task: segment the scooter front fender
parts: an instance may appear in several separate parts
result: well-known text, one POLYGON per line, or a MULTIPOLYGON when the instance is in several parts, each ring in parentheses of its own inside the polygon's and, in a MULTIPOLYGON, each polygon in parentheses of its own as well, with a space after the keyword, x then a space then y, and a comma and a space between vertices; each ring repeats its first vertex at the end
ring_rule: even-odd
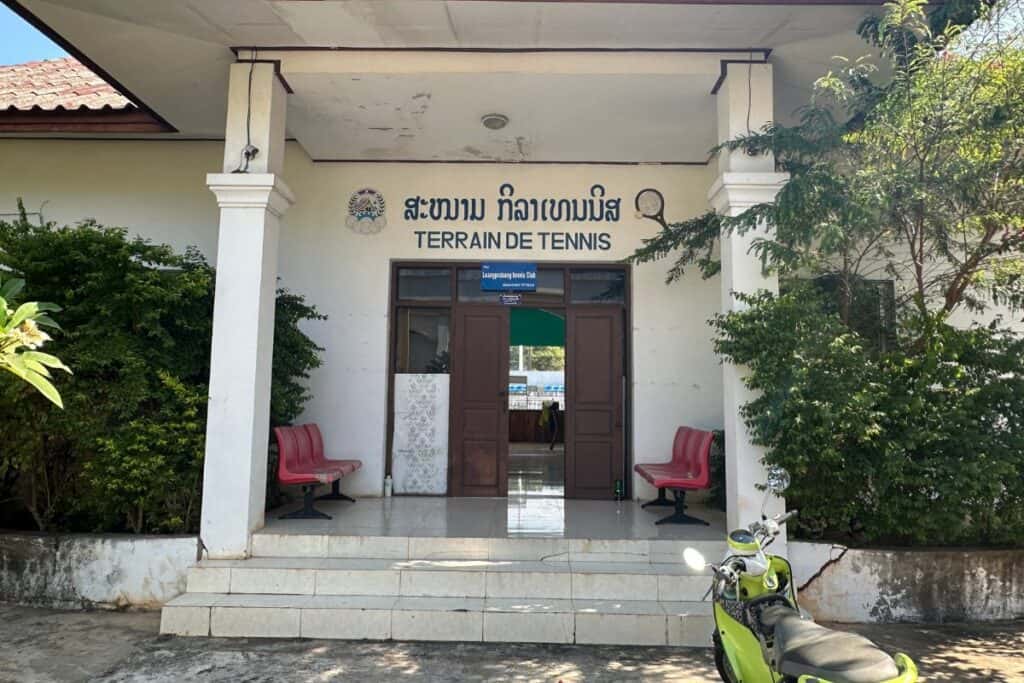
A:
MULTIPOLYGON (((900 673, 897 677, 883 681, 877 683, 916 683, 918 680, 918 671, 916 666, 912 659, 903 653, 897 653, 893 658, 900 673)), ((832 681, 819 677, 808 675, 803 675, 798 678, 798 683, 833 683, 832 681)))
POLYGON ((775 683, 782 679, 772 672, 764 660, 759 641, 749 629, 735 620, 725 612, 719 604, 715 602, 714 611, 717 632, 726 657, 732 670, 739 677, 739 683, 775 683))

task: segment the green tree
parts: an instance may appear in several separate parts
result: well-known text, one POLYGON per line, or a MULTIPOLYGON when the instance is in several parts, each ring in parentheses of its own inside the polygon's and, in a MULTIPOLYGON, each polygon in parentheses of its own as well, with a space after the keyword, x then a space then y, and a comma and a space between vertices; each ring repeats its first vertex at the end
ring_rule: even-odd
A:
POLYGON ((776 272, 785 286, 779 297, 763 293, 744 297, 747 309, 714 318, 716 352, 724 358, 749 369, 745 382, 758 396, 740 410, 756 442, 766 448, 766 461, 788 467, 795 477, 786 499, 801 510, 799 533, 882 543, 1020 543, 1024 521, 1024 339, 994 324, 957 329, 947 321, 960 308, 978 313, 999 304, 1015 310, 1024 306, 1024 31, 1020 2, 952 2, 928 13, 922 0, 898 0, 860 27, 876 56, 840 60, 837 69, 817 81, 814 96, 792 127, 776 123, 722 145, 723 149, 770 155, 790 179, 773 202, 757 205, 732 218, 711 213, 667 226, 631 257, 638 264, 672 255, 669 281, 696 267, 707 278, 720 272, 715 246, 720 235, 768 228, 753 247, 765 270, 776 272))
POLYGON ((730 361, 748 367, 747 383, 758 395, 740 411, 757 443, 767 448, 767 461, 786 467, 794 477, 786 500, 802 512, 795 524, 802 535, 878 543, 907 544, 1019 544, 1024 528, 1024 337, 993 328, 956 329, 934 318, 903 327, 894 350, 880 353, 821 304, 820 293, 809 288, 796 288, 778 298, 767 294, 744 297, 749 309, 715 318, 716 351, 730 361))
MULTIPOLYGON (((0 473, 11 484, 40 529, 186 532, 197 529, 204 443, 215 271, 194 248, 178 254, 171 247, 128 237, 126 229, 101 226, 89 220, 73 227, 31 224, 24 215, 17 221, 0 224, 0 267, 26 280, 25 295, 60 305, 65 332, 48 343, 76 372, 62 383, 65 411, 42 411, 39 398, 16 385, 0 384, 0 473)), ((308 398, 304 382, 310 370, 320 364, 319 349, 299 328, 300 322, 321 317, 298 294, 279 293, 272 383, 273 421, 293 421, 308 398)))
POLYGON ((563 370, 565 367, 565 352, 564 347, 554 346, 546 347, 529 347, 529 363, 532 368, 541 371, 552 371, 563 370))
POLYGON ((1020 12, 1018 1, 987 9, 979 2, 964 16, 964 2, 952 16, 961 17, 980 11, 983 16, 965 33, 957 22, 938 25, 925 12, 925 0, 900 0, 886 5, 886 13, 861 27, 878 47, 878 58, 841 59, 839 67, 816 82, 814 100, 801 111, 797 126, 775 124, 724 144, 724 149, 774 155, 777 167, 791 178, 773 202, 757 205, 732 218, 712 213, 666 227, 633 255, 633 262, 651 261, 678 251, 669 280, 695 265, 709 278, 721 268, 713 250, 720 232, 746 232, 765 225, 770 234, 753 246, 766 268, 784 276, 834 274, 839 280, 840 316, 848 322, 859 282, 880 278, 895 280, 898 308, 913 307, 918 314, 936 313, 947 316, 961 306, 980 311, 994 303, 1024 305, 1024 65, 1020 24, 1003 19, 1008 12, 1020 12))

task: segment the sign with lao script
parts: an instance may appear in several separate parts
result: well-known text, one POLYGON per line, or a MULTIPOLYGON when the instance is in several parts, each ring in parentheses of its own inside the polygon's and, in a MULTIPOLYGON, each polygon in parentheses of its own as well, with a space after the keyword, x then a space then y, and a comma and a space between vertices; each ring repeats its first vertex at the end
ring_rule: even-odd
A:
POLYGON ((418 194, 405 197, 402 219, 414 228, 417 249, 487 251, 500 250, 599 252, 611 251, 612 235, 605 227, 619 224, 622 218, 622 198, 606 190, 604 185, 597 182, 575 196, 534 196, 518 192, 512 183, 506 182, 497 187, 497 197, 477 196, 426 196, 418 194), (472 229, 472 224, 485 224, 487 229, 472 229), (453 228, 452 223, 464 224, 453 228))

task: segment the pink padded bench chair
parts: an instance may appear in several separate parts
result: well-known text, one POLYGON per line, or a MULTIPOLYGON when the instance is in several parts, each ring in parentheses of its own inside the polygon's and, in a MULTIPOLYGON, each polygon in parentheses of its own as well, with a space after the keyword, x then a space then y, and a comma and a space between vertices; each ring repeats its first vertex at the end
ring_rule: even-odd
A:
POLYGON ((697 490, 710 488, 709 456, 713 438, 713 432, 682 426, 677 430, 673 443, 671 461, 667 463, 651 464, 636 464, 634 470, 650 483, 658 489, 658 497, 642 505, 643 509, 649 506, 675 506, 674 513, 657 521, 656 524, 696 524, 709 525, 706 521, 685 514, 685 495, 687 490, 697 490), (672 489, 674 496, 674 501, 668 500, 665 494, 666 489, 672 489))
POLYGON ((313 494, 317 485, 331 483, 332 489, 330 494, 320 496, 317 500, 339 500, 356 501, 340 492, 340 479, 360 469, 362 465, 361 460, 338 460, 325 458, 322 434, 316 424, 276 427, 274 431, 279 453, 278 464, 278 481, 283 485, 301 485, 303 493, 303 508, 281 516, 282 519, 302 519, 317 518, 332 519, 328 515, 313 508, 313 494))

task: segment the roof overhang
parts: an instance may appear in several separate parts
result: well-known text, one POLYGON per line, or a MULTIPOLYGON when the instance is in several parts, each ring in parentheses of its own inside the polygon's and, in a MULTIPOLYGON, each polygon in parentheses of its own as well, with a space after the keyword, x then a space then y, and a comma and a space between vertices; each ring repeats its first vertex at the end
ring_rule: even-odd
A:
POLYGON ((11 108, 0 110, 0 133, 27 134, 50 133, 86 133, 123 134, 166 133, 168 129, 147 112, 134 108, 116 108, 106 107, 99 109, 84 107, 69 109, 64 108, 48 109, 35 107, 30 109, 19 109, 11 108))
POLYGON ((289 88, 289 132, 313 158, 354 160, 703 162, 713 141, 713 90, 724 62, 770 60, 775 68, 775 111, 782 120, 806 100, 813 80, 827 71, 835 55, 859 56, 868 50, 855 33, 860 20, 881 2, 870 0, 747 0, 743 3, 711 0, 436 0, 132 0, 3 0, 63 45, 176 135, 191 138, 223 138, 228 68, 249 45, 279 61, 289 88), (516 63, 571 62, 572 55, 602 56, 628 63, 641 56, 664 55, 667 60, 701 62, 701 74, 614 73, 565 74, 477 68, 510 55, 516 63), (342 53, 393 64, 410 51, 429 62, 442 53, 469 65, 464 69, 393 73, 353 68, 298 73, 293 66, 304 54, 342 53), (518 128, 489 137, 479 124, 481 114, 502 110, 518 128), (430 111, 417 113, 414 97, 431 91, 430 111), (620 144, 603 143, 618 136, 620 144))

